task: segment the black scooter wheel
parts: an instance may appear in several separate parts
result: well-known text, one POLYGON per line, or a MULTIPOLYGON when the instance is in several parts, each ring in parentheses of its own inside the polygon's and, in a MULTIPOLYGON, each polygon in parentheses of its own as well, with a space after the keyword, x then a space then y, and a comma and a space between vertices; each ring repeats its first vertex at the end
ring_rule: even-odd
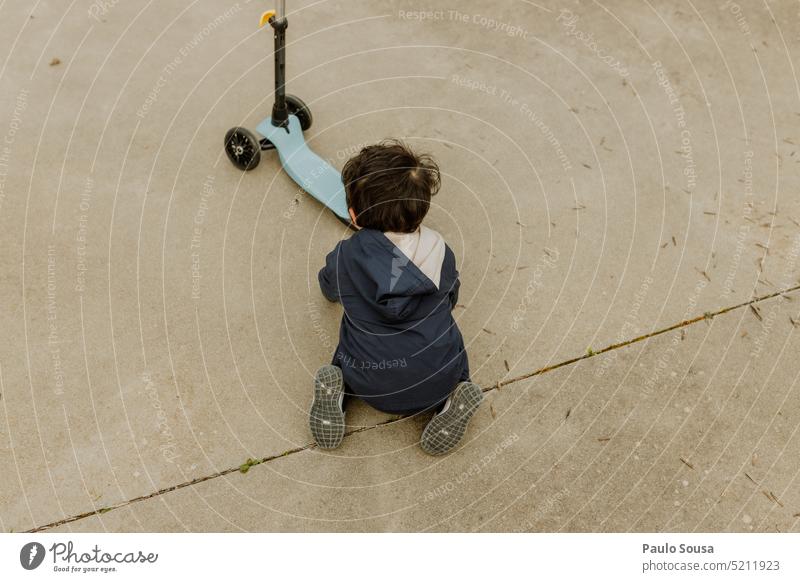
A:
POLYGON ((286 94, 286 102, 289 113, 296 116, 300 122, 302 131, 307 131, 311 126, 313 121, 313 117, 309 108, 299 97, 286 94))
POLYGON ((259 164, 261 147, 259 142, 250 131, 242 127, 233 127, 226 133, 225 140, 225 151, 229 159, 234 166, 241 170, 247 171, 253 169, 259 164))

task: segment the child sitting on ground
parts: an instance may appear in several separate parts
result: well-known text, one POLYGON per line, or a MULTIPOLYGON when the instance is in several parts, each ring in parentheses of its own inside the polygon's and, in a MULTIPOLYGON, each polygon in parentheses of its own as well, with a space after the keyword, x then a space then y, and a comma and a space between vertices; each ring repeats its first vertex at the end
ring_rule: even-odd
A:
POLYGON ((446 453, 458 444, 483 397, 480 387, 470 381, 467 356, 460 332, 450 312, 457 303, 459 286, 454 254, 437 232, 421 224, 440 185, 439 169, 430 156, 416 154, 400 141, 387 141, 364 148, 346 163, 342 174, 352 224, 359 230, 350 239, 340 241, 328 257, 318 276, 322 294, 330 301, 340 301, 344 309, 338 346, 331 365, 323 366, 316 373, 310 419, 311 431, 320 448, 336 448, 345 434, 344 390, 379 410, 394 414, 411 414, 427 410, 438 410, 423 431, 420 444, 424 451, 434 455, 446 453))

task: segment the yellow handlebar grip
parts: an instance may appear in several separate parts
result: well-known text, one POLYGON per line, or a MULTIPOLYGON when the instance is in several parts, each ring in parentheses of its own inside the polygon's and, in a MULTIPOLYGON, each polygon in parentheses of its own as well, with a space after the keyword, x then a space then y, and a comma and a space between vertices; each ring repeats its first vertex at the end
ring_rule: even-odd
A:
POLYGON ((263 13, 260 20, 259 28, 263 27, 266 23, 268 23, 271 18, 275 16, 276 13, 275 10, 271 10, 263 13))

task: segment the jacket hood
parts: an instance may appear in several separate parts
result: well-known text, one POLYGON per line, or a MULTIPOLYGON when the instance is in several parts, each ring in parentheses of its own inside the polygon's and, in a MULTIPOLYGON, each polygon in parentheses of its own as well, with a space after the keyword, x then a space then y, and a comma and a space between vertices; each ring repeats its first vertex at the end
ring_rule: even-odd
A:
POLYGON ((439 288, 443 264, 446 251, 446 245, 442 236, 436 231, 422 224, 416 231, 409 233, 384 232, 385 236, 411 260, 419 269, 427 277, 439 288))
POLYGON ((438 286, 397 246, 382 232, 370 229, 362 229, 351 238, 348 253, 348 260, 351 269, 357 269, 364 278, 371 281, 374 285, 370 285, 370 291, 374 290, 373 297, 363 297, 372 301, 373 307, 389 320, 402 319, 413 312, 422 297, 438 292, 438 286))

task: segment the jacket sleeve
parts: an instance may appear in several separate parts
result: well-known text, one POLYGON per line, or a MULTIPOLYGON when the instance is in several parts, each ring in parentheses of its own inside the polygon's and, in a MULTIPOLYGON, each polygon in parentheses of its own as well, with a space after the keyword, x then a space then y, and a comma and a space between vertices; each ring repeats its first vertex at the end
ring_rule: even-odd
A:
POLYGON ((456 263, 455 256, 451 249, 447 246, 446 255, 446 261, 448 265, 452 270, 452 278, 453 282, 448 292, 451 309, 452 312, 458 302, 460 285, 459 273, 456 267, 456 263))
POLYGON ((341 240, 332 251, 326 256, 326 265, 318 272, 318 279, 320 287, 322 293, 328 301, 335 302, 340 301, 337 267, 337 263, 342 244, 341 240))
POLYGON ((452 286, 449 292, 449 298, 451 307, 451 311, 454 309, 458 301, 460 285, 459 274, 456 270, 454 281, 452 286))

